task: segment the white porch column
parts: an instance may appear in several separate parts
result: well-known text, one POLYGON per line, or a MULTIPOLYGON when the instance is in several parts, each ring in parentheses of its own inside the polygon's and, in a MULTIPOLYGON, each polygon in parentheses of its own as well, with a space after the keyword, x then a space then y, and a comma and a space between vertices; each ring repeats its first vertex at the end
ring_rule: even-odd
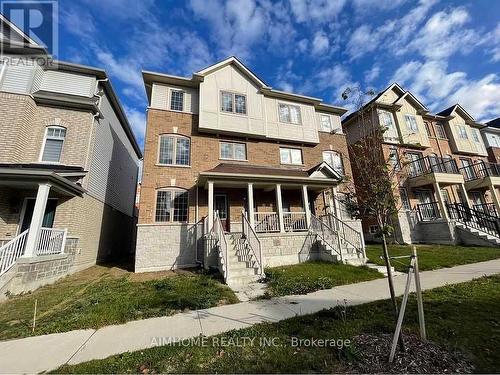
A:
POLYGON ((248 198, 248 205, 249 221, 252 228, 255 228, 254 205, 253 188, 253 184, 248 182, 247 186, 248 198))
POLYGON ((283 211, 282 202, 281 186, 280 184, 276 184, 276 197, 278 213, 279 223, 280 232, 285 232, 284 221, 283 211))
POLYGON ((306 216, 306 225, 308 229, 310 227, 311 219, 311 211, 310 211, 308 195, 307 190, 307 185, 303 185, 302 188, 303 201, 305 214, 306 216))
POLYGON ((449 220, 447 219, 449 219, 445 203, 442 196, 440 186, 438 182, 434 182, 433 185, 435 192, 435 196, 438 202, 442 218, 449 220))
POLYGON ((213 226, 214 212, 214 185, 213 181, 208 181, 208 231, 212 230, 213 226))
POLYGON ((36 248, 39 235, 42 224, 51 185, 45 183, 43 184, 39 184, 35 203, 31 222, 29 230, 26 241, 26 245, 25 250, 23 257, 27 257, 27 258, 36 256, 36 248))
POLYGON ((331 213, 340 219, 341 217, 339 203, 337 199, 337 187, 333 187, 331 188, 332 200, 333 204, 331 207, 331 213))
POLYGON ((473 208, 473 205, 472 205, 470 200, 466 189, 464 184, 459 184, 460 189, 461 193, 465 200, 465 202, 469 208, 473 208))
POLYGON ((497 214, 500 215, 500 201, 498 195, 497 195, 495 186, 492 184, 490 184, 489 187, 490 192, 492 200, 495 206, 497 214))

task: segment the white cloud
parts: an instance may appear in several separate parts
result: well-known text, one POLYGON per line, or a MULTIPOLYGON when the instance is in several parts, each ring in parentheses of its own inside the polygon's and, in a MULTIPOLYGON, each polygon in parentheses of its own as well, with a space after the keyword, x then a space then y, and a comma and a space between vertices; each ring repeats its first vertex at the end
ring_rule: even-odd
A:
POLYGON ((79 8, 64 8, 61 10, 62 18, 61 16, 62 23, 67 30, 72 33, 81 37, 86 38, 90 37, 96 33, 96 28, 93 16, 87 10, 79 8))
POLYGON ((459 103, 478 120, 482 120, 496 116, 500 113, 500 77, 496 74, 489 74, 478 80, 468 79, 467 74, 461 71, 447 72, 447 63, 443 61, 428 61, 424 63, 416 61, 411 61, 401 66, 391 79, 405 86, 425 103, 434 111, 439 111, 455 103, 459 103))
POLYGON ((319 31, 315 33, 312 43, 312 54, 314 55, 318 55, 323 54, 327 52, 329 47, 329 42, 328 38, 324 32, 320 31, 319 31))
POLYGON ((334 21, 336 17, 340 14, 346 2, 345 0, 290 0, 291 8, 293 14, 297 22, 301 23, 306 22, 317 22, 322 23, 334 21))
POLYGON ((369 84, 371 83, 379 77, 381 69, 380 66, 376 65, 373 65, 372 68, 366 71, 365 72, 365 82, 369 84))
POLYGON ((107 51, 100 50, 96 50, 96 56, 98 60, 105 68, 108 73, 123 82, 136 88, 142 88, 143 82, 141 75, 141 70, 139 65, 133 62, 126 57, 120 60, 115 57, 111 52, 107 51))
POLYGON ((463 8, 455 8, 449 12, 445 11, 440 11, 432 16, 418 33, 416 37, 408 46, 409 50, 416 50, 422 55, 430 59, 442 59, 450 56, 457 52, 468 53, 481 42, 481 36, 475 30, 465 28, 465 26, 470 20, 469 13, 463 8))
POLYGON ((135 135, 138 140, 139 144, 142 145, 144 140, 146 124, 146 118, 144 110, 138 110, 134 108, 128 106, 124 106, 125 113, 135 135))
POLYGON ((395 8, 401 5, 408 0, 375 0, 377 1, 371 0, 353 0, 354 7, 356 8, 356 11, 365 13, 366 12, 375 9, 387 10, 395 8))
POLYGON ((493 46, 491 50, 489 51, 492 56, 492 61, 495 62, 499 62, 500 60, 500 23, 498 23, 495 29, 491 32, 485 37, 486 42, 492 45, 493 46))

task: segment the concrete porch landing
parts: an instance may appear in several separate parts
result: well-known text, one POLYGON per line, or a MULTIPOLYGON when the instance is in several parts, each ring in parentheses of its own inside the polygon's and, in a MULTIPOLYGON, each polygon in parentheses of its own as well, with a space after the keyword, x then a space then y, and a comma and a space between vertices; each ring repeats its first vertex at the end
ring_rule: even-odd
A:
MULTIPOLYGON (((288 296, 267 300, 247 302, 178 314, 172 316, 155 318, 129 322, 125 324, 104 327, 97 330, 91 329, 12 340, 0 342, 0 361, 2 373, 36 373, 55 369, 65 363, 74 364, 95 359, 101 359, 116 354, 153 347, 159 338, 179 340, 200 335, 210 336, 234 329, 245 328, 263 322, 274 322, 297 316, 310 314, 342 304, 346 300, 348 305, 356 305, 389 298, 386 278, 359 283, 341 286, 304 295, 288 296)), ((465 282, 479 277, 500 273, 500 259, 431 271, 421 272, 422 289, 426 290, 450 284, 465 282)), ((396 295, 403 295, 406 274, 395 276, 396 295)))

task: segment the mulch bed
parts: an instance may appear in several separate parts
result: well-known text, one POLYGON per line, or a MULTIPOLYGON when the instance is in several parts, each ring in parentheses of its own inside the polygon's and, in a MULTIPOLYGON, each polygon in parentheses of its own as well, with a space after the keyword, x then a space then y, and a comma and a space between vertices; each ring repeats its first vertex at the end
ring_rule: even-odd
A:
POLYGON ((353 338, 357 360, 349 363, 345 372, 354 373, 464 373, 471 373, 474 369, 470 362, 460 352, 451 352, 443 347, 429 341, 423 342, 418 336, 412 335, 404 335, 405 349, 403 353, 398 347, 393 363, 388 363, 389 354, 392 342, 392 335, 386 334, 374 335, 362 334, 353 338))

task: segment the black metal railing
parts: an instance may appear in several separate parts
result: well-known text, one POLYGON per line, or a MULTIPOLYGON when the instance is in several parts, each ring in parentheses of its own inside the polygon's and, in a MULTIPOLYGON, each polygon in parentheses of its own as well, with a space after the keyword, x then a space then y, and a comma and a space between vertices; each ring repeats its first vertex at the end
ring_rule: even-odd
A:
POLYGON ((484 178, 487 177, 500 177, 500 164, 485 162, 481 161, 471 165, 462 167, 459 169, 463 176, 466 182, 484 178))
POLYGON ((456 162, 454 159, 445 158, 441 158, 436 156, 427 156, 417 159, 408 163, 408 171, 410 177, 417 177, 425 174, 432 173, 439 173, 458 174, 460 173, 456 162))
POLYGON ((494 236, 500 238, 500 219, 483 212, 472 209, 462 203, 446 204, 450 219, 455 220, 463 224, 467 227, 482 231, 494 236))
POLYGON ((485 213, 498 218, 499 217, 499 213, 497 211, 494 203, 486 203, 484 204, 477 204, 473 205, 473 209, 477 211, 485 213))
POLYGON ((439 208, 438 202, 429 202, 431 203, 417 204, 417 211, 419 219, 419 221, 429 221, 439 219, 441 218, 441 214, 439 208))

